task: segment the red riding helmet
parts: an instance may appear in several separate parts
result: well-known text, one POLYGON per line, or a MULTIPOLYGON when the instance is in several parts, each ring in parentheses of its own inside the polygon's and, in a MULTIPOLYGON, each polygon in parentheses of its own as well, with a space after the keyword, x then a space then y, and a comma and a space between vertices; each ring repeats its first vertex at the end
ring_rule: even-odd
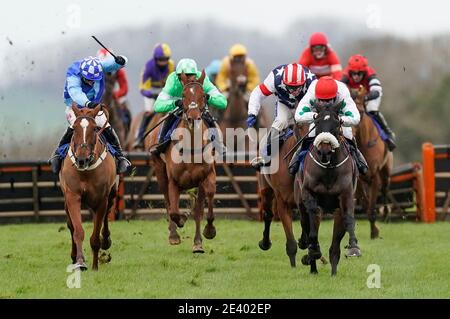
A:
POLYGON ((310 45, 310 47, 321 45, 323 46, 327 46, 328 45, 328 41, 324 33, 320 32, 316 32, 311 35, 309 43, 310 45))
POLYGON ((338 90, 338 86, 336 82, 332 77, 328 76, 324 76, 319 79, 316 85, 315 90, 315 95, 317 99, 321 99, 326 100, 335 98, 337 95, 338 90))
POLYGON ((357 54, 350 57, 348 61, 348 67, 349 71, 352 71, 357 72, 362 71, 366 72, 367 71, 368 63, 367 58, 362 55, 357 54))
POLYGON ((289 64, 284 67, 283 76, 283 82, 285 85, 292 86, 300 86, 304 84, 306 80, 305 75, 304 69, 303 69, 302 65, 295 63, 291 63, 293 64, 289 64))

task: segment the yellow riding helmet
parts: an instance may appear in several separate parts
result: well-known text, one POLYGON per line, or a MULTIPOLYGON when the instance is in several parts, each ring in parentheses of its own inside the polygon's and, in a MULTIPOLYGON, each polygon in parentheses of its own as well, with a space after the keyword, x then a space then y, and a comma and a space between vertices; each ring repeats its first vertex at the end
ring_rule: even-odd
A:
POLYGON ((230 49, 229 53, 231 57, 233 57, 241 55, 247 55, 247 50, 245 46, 241 44, 234 44, 230 49))

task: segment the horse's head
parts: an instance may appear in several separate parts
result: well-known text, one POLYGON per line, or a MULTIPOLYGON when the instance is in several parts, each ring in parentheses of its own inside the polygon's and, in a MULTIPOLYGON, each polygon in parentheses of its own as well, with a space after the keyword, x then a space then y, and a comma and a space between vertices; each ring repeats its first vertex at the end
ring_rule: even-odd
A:
POLYGON ((326 105, 316 106, 318 113, 315 122, 316 137, 314 141, 314 145, 317 149, 317 154, 318 154, 323 165, 328 165, 331 161, 331 157, 335 149, 339 147, 339 143, 338 138, 340 131, 340 127, 341 125, 338 113, 342 103, 338 103, 333 105, 326 105))
POLYGON ((242 59, 241 56, 237 56, 230 59, 230 80, 231 84, 230 89, 234 92, 245 93, 248 80, 247 74, 247 70, 245 60, 245 55, 242 59))
POLYGON ((364 99, 367 93, 367 91, 363 85, 360 85, 359 88, 355 89, 351 89, 350 91, 352 99, 354 100, 357 107, 360 113, 361 114, 365 112, 365 103, 364 99))
POLYGON ((86 169, 92 162, 95 156, 94 151, 97 140, 96 127, 97 127, 95 118, 104 105, 99 105, 94 109, 90 109, 86 108, 80 109, 78 107, 73 105, 71 109, 75 112, 76 119, 73 125, 74 132, 72 140, 72 148, 76 164, 79 169, 86 169))
POLYGON ((190 128, 194 128, 194 125, 200 125, 201 121, 201 117, 207 103, 206 99, 206 95, 203 89, 203 84, 205 77, 205 71, 203 70, 199 79, 198 80, 193 77, 189 77, 183 73, 180 76, 180 80, 183 85, 182 97, 183 109, 185 116, 190 128))

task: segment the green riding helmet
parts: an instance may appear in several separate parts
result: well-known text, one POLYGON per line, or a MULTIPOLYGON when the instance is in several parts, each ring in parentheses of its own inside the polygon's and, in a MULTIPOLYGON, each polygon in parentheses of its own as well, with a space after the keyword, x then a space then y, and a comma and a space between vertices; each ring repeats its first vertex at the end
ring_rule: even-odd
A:
POLYGON ((185 58, 179 61, 176 68, 176 74, 178 75, 182 73, 189 74, 197 74, 198 71, 196 62, 193 59, 185 58))

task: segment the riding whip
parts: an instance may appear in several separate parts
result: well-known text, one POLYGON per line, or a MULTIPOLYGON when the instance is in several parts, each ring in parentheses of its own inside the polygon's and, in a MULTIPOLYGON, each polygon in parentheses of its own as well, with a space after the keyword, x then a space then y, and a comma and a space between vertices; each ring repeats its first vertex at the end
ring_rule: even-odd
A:
POLYGON ((309 132, 305 134, 291 149, 283 158, 283 160, 287 160, 285 159, 296 149, 309 134, 310 133, 311 133, 314 128, 315 130, 315 125, 308 131, 309 132))
POLYGON ((115 55, 105 46, 94 36, 91 37, 101 46, 107 51, 116 59, 116 55, 115 55))

